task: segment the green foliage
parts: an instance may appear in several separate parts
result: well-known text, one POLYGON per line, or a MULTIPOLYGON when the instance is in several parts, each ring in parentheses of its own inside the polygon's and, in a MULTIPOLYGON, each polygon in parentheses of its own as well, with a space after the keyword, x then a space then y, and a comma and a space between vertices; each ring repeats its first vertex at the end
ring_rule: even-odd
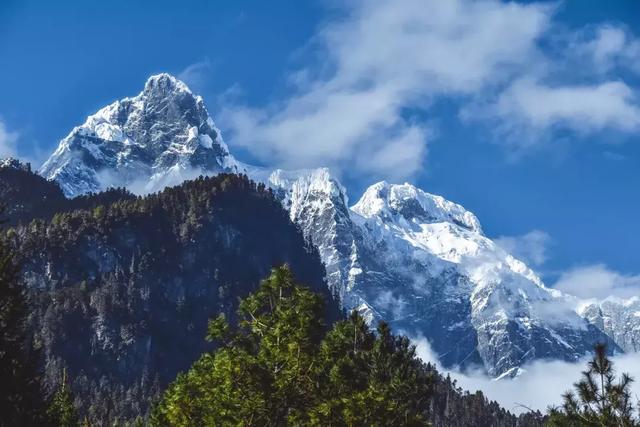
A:
POLYGON ((631 427, 640 426, 640 419, 636 416, 631 399, 630 386, 633 380, 626 374, 622 374, 619 380, 616 379, 612 361, 607 357, 605 344, 598 344, 595 349, 595 355, 588 365, 588 369, 583 372, 583 378, 574 385, 576 393, 569 391, 564 394, 564 402, 561 408, 550 408, 548 426, 561 427, 595 426, 610 427, 631 427))
POLYGON ((105 216, 106 209, 105 208, 103 205, 99 205, 94 208, 92 214, 94 218, 99 220, 105 216))
MULTIPOLYGON (((329 290, 321 280, 325 272, 315 248, 306 243, 270 190, 244 176, 223 174, 194 180, 142 198, 118 189, 67 200, 57 186, 36 174, 4 168, 0 172, 0 201, 8 202, 7 219, 16 228, 5 233, 25 273, 40 284, 29 289, 29 324, 48 358, 46 378, 55 378, 62 366, 68 367, 82 425, 137 425, 149 415, 149 404, 181 370, 204 352, 221 345, 221 353, 208 353, 180 380, 176 380, 170 399, 183 406, 179 413, 186 425, 199 425, 209 409, 206 398, 226 393, 223 381, 233 380, 229 397, 217 406, 238 404, 248 413, 271 414, 271 391, 285 405, 288 424, 356 424, 387 415, 387 422, 409 423, 418 407, 429 407, 429 419, 435 427, 455 426, 538 427, 541 419, 532 413, 530 422, 514 416, 478 392, 470 394, 428 365, 420 369, 417 383, 426 379, 432 383, 425 402, 410 395, 395 399, 398 379, 389 382, 371 360, 387 360, 374 346, 377 336, 366 329, 360 318, 337 323, 329 339, 324 326, 316 338, 298 342, 282 336, 290 331, 282 319, 276 322, 280 334, 271 331, 264 343, 257 331, 240 329, 236 313, 238 301, 254 291, 257 280, 275 263, 288 262, 301 280, 332 302, 329 290), (113 346, 96 341, 96 319, 103 319, 104 335, 113 346), (205 320, 222 312, 227 316, 212 322, 207 332, 205 320), (277 338, 292 345, 287 354, 278 344, 277 338), (301 349, 298 371, 289 362, 298 360, 297 348, 301 349), (267 361, 260 358, 274 353, 279 359, 267 361), (214 380, 220 382, 218 391, 210 387, 214 380), (269 369, 284 363, 278 374, 269 369), (393 418, 394 412, 406 411, 401 418, 393 418), (206 335, 217 343, 211 344, 201 338, 206 335), (248 395, 250 403, 237 402, 248 395), (184 411, 192 406, 193 416, 184 411), (190 401, 187 392, 198 398, 190 401)), ((336 304, 327 303, 323 317, 330 322, 340 317, 336 304)), ((234 405, 218 424, 240 422, 234 405)), ((21 361, 36 360, 20 351, 21 361)), ((403 369, 395 369, 394 378, 402 378, 403 369)), ((25 370, 27 378, 34 378, 32 368, 25 370)), ((281 315, 297 316, 294 309, 281 315)), ((155 419, 165 417, 159 408, 155 419)), ((397 340, 400 350, 407 343, 397 340)), ((6 385, 1 377, 0 390, 6 385)), ((24 333, 25 342, 32 340, 24 333)))
POLYGON ((377 334, 372 333, 359 315, 354 311, 348 320, 337 323, 322 342, 320 356, 321 370, 325 374, 321 390, 322 399, 310 411, 311 420, 317 425, 425 425, 426 407, 432 393, 432 375, 415 356, 415 350, 406 337, 392 336, 389 326, 382 322, 378 327, 377 334))
POLYGON ((62 382, 58 389, 54 394, 47 410, 47 415, 53 425, 60 427, 73 427, 78 426, 78 420, 73 402, 73 396, 67 378, 66 370, 63 370, 62 382))
POLYGON ((238 425, 276 426, 283 425, 328 425, 337 426, 368 425, 425 425, 432 384, 431 374, 415 356, 415 350, 406 337, 393 337, 388 326, 381 324, 376 335, 370 331, 362 318, 355 311, 348 319, 336 323, 328 334, 322 322, 322 298, 296 283, 289 269, 285 266, 273 270, 257 291, 241 302, 238 311, 238 325, 233 329, 222 316, 210 321, 208 338, 221 340, 224 344, 219 350, 204 354, 188 372, 181 374, 166 392, 152 414, 151 425, 192 426, 238 425))

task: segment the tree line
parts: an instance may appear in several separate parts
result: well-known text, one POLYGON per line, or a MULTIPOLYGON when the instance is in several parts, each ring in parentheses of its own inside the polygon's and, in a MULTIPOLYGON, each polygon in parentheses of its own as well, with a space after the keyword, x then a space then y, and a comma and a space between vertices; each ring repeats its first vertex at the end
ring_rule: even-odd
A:
MULTIPOLYGON (((524 427, 544 425, 561 426, 639 426, 640 422, 630 391, 632 379, 624 374, 618 379, 602 345, 598 347, 575 391, 566 394, 562 406, 550 408, 546 415, 533 412, 516 417, 479 392, 469 393, 460 389, 452 378, 439 374, 433 365, 421 362, 408 338, 394 335, 384 322, 373 332, 357 312, 335 322, 326 320, 327 292, 323 296, 298 283, 291 270, 285 266, 274 269, 253 293, 241 300, 237 313, 229 312, 210 321, 206 338, 215 344, 163 391, 149 416, 145 413, 126 421, 129 425, 176 426, 245 425, 407 425, 524 427)), ((117 190, 67 201, 59 200, 60 206, 45 211, 28 206, 41 198, 30 199, 11 210, 14 219, 28 219, 29 212, 40 212, 29 225, 31 239, 39 239, 64 248, 79 240, 80 233, 91 232, 101 236, 121 223, 140 230, 162 224, 183 242, 190 242, 208 216, 237 219, 247 215, 244 227, 252 237, 271 238, 251 215, 270 218, 269 224, 287 223, 286 215, 269 190, 241 176, 223 175, 213 178, 201 178, 144 198, 117 190)), ((78 408, 84 396, 75 396, 65 368, 60 366, 58 386, 51 390, 43 385, 42 346, 28 326, 28 318, 33 315, 30 298, 21 279, 20 256, 6 240, 0 238, 0 426, 65 426, 90 425, 90 420, 78 408)), ((255 257, 260 246, 246 246, 245 258, 255 257)), ((114 288, 124 276, 119 273, 111 278, 114 288)), ((40 185, 53 195, 53 190, 34 178, 33 185, 40 185)), ((216 291, 227 299, 228 288, 220 288, 216 291)), ((78 290, 81 294, 88 285, 81 281, 78 290)), ((146 264, 143 255, 134 265, 146 264)), ((34 251, 40 246, 28 240, 34 251)), ((203 335, 207 316, 202 319, 203 335)), ((69 302, 78 300, 71 294, 69 302)))

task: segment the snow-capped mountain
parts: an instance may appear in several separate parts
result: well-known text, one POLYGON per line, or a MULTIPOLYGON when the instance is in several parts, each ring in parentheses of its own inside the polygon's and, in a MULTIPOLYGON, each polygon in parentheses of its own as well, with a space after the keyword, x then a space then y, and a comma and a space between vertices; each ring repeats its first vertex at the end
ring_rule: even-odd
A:
MULTIPOLYGON (((325 267, 329 286, 335 295, 344 303, 350 296, 349 282, 359 271, 355 242, 360 240, 359 231, 354 225, 346 201, 346 191, 337 180, 332 177, 328 169, 322 168, 314 170, 290 172, 279 170, 272 172, 265 183, 278 190, 283 205, 289 210, 291 220, 301 228, 304 234, 318 248, 325 267)), ((352 303, 344 306, 351 307, 352 303)))
POLYGON ((395 328, 415 338, 426 337, 445 366, 482 366, 493 376, 514 375, 522 364, 539 358, 575 361, 591 351, 595 342, 608 341, 613 349, 620 349, 597 327, 588 323, 574 311, 569 298, 545 286, 537 275, 523 263, 507 253, 484 235, 478 219, 461 206, 407 184, 396 185, 380 182, 369 187, 358 202, 349 209, 343 188, 324 170, 300 172, 296 181, 290 172, 286 179, 281 179, 282 172, 275 172, 269 181, 272 186, 289 189, 287 198, 292 218, 318 247, 327 268, 329 285, 341 298, 345 309, 358 309, 371 321, 384 319, 395 328))
MULTIPOLYGON (((574 299, 546 287, 532 270, 506 252, 485 235, 477 218, 463 207, 408 184, 396 185, 380 182, 369 187, 357 203, 349 207, 346 191, 327 169, 295 171, 271 171, 238 163, 230 154, 201 99, 175 78, 162 74, 150 78, 139 95, 116 102, 98 112, 67 136, 40 171, 47 178, 58 182, 68 197, 116 186, 124 186, 137 193, 154 191, 197 175, 233 171, 242 172, 271 186, 307 239, 317 246, 326 269, 328 285, 346 310, 357 309, 371 322, 385 319, 397 330, 417 339, 427 338, 445 366, 479 366, 494 376, 515 375, 519 367, 530 360, 544 358, 574 361, 591 351, 595 342, 608 341, 612 350, 638 350, 638 332, 619 334, 625 320, 611 321, 608 304, 585 311, 584 318, 576 312, 574 299)), ((627 317, 636 315, 630 308, 627 317)))
POLYGON ((58 148, 39 170, 40 174, 59 183, 67 197, 71 197, 90 192, 97 192, 112 187, 126 187, 137 193, 148 193, 205 174, 236 170, 236 164, 207 111, 202 98, 194 95, 184 83, 167 74, 160 74, 150 78, 139 95, 117 101, 88 117, 84 124, 74 128, 60 143, 58 148))
POLYGON ((591 323, 607 334, 626 352, 636 352, 640 351, 640 297, 633 297, 629 299, 622 299, 610 297, 602 301, 589 303, 580 308, 579 312, 591 323))

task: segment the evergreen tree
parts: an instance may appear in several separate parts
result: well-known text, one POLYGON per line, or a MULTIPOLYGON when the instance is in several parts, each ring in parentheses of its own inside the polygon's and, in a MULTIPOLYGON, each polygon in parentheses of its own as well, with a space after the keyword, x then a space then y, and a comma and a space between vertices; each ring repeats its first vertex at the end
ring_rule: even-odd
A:
POLYGON ((290 270, 285 266, 273 270, 269 278, 263 281, 259 289, 240 303, 237 328, 232 328, 222 315, 209 323, 209 338, 223 341, 223 347, 200 358, 189 371, 179 376, 166 392, 152 414, 151 424, 178 426, 248 425, 272 426, 291 425, 347 426, 358 425, 425 425, 431 389, 431 376, 415 355, 415 350, 406 337, 394 337, 386 324, 381 324, 377 334, 372 333, 359 315, 354 312, 348 320, 337 322, 328 334, 321 321, 322 301, 320 296, 295 283, 290 270))
POLYGON ((27 314, 26 299, 23 286, 20 281, 19 268, 9 247, 4 241, 0 240, 0 426, 21 426, 42 425, 44 421, 44 411, 45 407, 37 365, 38 355, 33 346, 26 326, 27 314))
POLYGON ((154 412, 151 420, 154 425, 204 426, 226 424, 265 425, 284 425, 288 419, 302 416, 308 400, 314 397, 313 388, 313 362, 314 346, 318 344, 323 329, 321 319, 322 302, 319 296, 294 284, 291 271, 286 267, 273 270, 269 278, 263 281, 259 289, 241 302, 238 312, 239 322, 237 331, 232 331, 223 315, 210 322, 208 339, 221 339, 225 345, 217 352, 205 354, 186 374, 181 374, 171 386, 154 412))
POLYGON ((633 380, 626 374, 622 374, 620 379, 616 380, 612 361, 607 357, 605 344, 598 344, 595 348, 594 358, 589 362, 587 370, 583 372, 583 378, 574 385, 576 394, 570 391, 564 394, 564 402, 561 408, 551 408, 550 417, 547 425, 561 427, 595 426, 604 427, 631 427, 640 426, 640 419, 636 416, 631 398, 630 386, 633 380))
POLYGON ((79 425, 78 420, 73 403, 73 395, 70 388, 67 376, 66 369, 63 372, 61 384, 58 389, 54 394, 47 410, 48 417, 52 424, 59 427, 74 427, 79 425))
POLYGON ((354 311, 348 320, 337 323, 323 341, 320 354, 321 372, 319 396, 321 396, 316 406, 310 409, 310 417, 315 425, 425 425, 429 402, 432 392, 432 375, 415 355, 415 349, 406 337, 397 337, 392 335, 389 326, 383 322, 378 325, 377 334, 372 333, 360 315, 354 311))

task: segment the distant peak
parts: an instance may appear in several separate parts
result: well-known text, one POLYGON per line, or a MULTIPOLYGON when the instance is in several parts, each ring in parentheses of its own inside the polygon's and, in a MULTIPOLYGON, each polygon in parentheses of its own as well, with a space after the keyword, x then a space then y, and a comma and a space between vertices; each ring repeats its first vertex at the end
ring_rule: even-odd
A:
POLYGON ((286 171, 279 169, 275 170, 269 177, 270 184, 279 188, 294 188, 304 193, 311 191, 320 192, 330 195, 334 195, 343 199, 346 206, 346 190, 335 177, 333 177, 329 169, 324 167, 313 169, 305 169, 290 171, 286 171))
POLYGON ((207 110, 203 98, 192 93, 185 83, 166 72, 148 77, 142 92, 132 97, 127 97, 114 102, 88 117, 83 124, 74 128, 60 143, 57 149, 42 166, 39 173, 48 179, 58 181, 66 196, 71 197, 90 192, 98 192, 113 186, 126 186, 136 192, 151 192, 199 175, 236 171, 237 166, 207 110))
POLYGON ((193 94, 186 84, 172 75, 167 73, 162 73, 149 77, 145 85, 144 93, 161 92, 183 92, 193 94))
POLYGON ((476 217, 462 206, 447 200, 442 197, 428 193, 409 183, 401 184, 390 184, 385 181, 381 181, 367 188, 361 199, 351 208, 361 216, 369 218, 373 217, 390 218, 398 214, 408 220, 416 220, 422 222, 436 222, 445 221, 462 226, 478 233, 482 233, 481 227, 476 217))

